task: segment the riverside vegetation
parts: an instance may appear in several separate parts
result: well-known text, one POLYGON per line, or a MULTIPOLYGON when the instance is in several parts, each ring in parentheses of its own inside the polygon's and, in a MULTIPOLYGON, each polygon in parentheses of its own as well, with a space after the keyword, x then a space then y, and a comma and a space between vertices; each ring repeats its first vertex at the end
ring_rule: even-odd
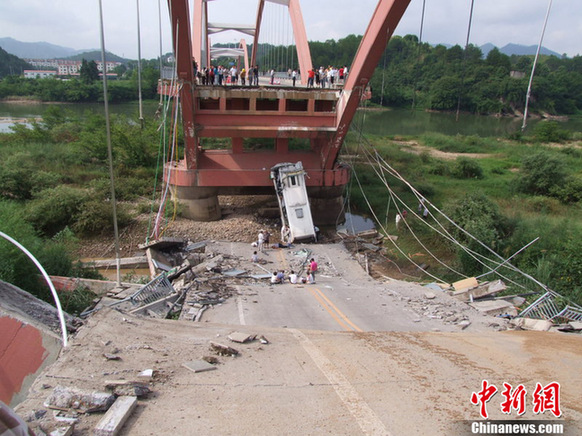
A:
MULTIPOLYGON (((514 264, 573 301, 582 305, 582 152, 580 135, 572 137, 554 121, 537 124, 532 137, 487 139, 472 137, 427 134, 416 138, 374 137, 368 138, 378 152, 425 196, 471 233, 503 256, 508 257, 539 235, 541 240, 512 260, 514 264), (418 154, 408 152, 415 142, 431 150, 459 153, 454 161, 431 156, 428 151, 418 154), (480 158, 462 157, 467 153, 482 153, 480 158)), ((105 119, 100 115, 73 115, 61 107, 51 107, 41 122, 14 126, 12 133, 0 134, 0 229, 18 240, 36 256, 51 275, 82 276, 89 273, 73 261, 75 241, 96 234, 113 234, 105 136, 105 119)), ((143 130, 132 119, 117 114, 112 121, 112 136, 119 217, 119 224, 122 229, 142 214, 150 211, 154 190, 160 186, 158 167, 159 132, 157 122, 146 121, 143 130)), ((47 291, 38 283, 35 267, 14 247, 2 240, 0 244, 0 278, 48 299, 47 291)), ((478 275, 486 270, 452 245, 445 244, 418 222, 409 220, 414 231, 431 251, 466 275, 478 275)), ((389 194, 371 166, 357 159, 353 166, 377 215, 384 218, 389 194)), ((421 251, 412 235, 401 229, 399 241, 407 254, 421 251)), ((367 213, 362 193, 353 182, 349 195, 352 206, 362 213, 367 213)), ((416 200, 401 182, 393 181, 392 188, 413 208, 416 200)), ((457 231, 456 237, 476 252, 484 253, 484 249, 457 231)), ((346 154, 355 154, 359 137, 349 136, 345 149, 346 154)), ((444 279, 456 280, 436 265, 430 271, 444 279)), ((526 283, 522 277, 512 276, 519 283, 526 283)), ((404 262, 395 254, 395 262, 404 262)), ((516 294, 524 290, 511 288, 516 294)), ((396 230, 388 225, 388 232, 396 230)))

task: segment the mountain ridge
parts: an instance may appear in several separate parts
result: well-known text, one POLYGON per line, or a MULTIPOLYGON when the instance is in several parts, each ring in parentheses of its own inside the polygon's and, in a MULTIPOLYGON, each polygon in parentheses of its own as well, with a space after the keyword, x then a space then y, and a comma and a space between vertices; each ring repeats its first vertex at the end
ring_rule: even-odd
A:
MULTIPOLYGON (((88 49, 78 50, 45 42, 22 42, 9 37, 0 38, 0 46, 7 52, 20 58, 27 59, 51 59, 76 57, 86 53, 93 53, 100 50, 96 49, 88 49)), ((509 56, 514 55, 535 55, 537 49, 537 45, 532 45, 528 46, 517 44, 509 43, 500 48, 491 43, 487 43, 478 47, 482 50, 484 58, 493 48, 497 48, 500 52, 509 56)), ((542 46, 540 53, 544 55, 551 55, 561 57, 563 55, 542 46)), ((107 52, 116 58, 111 60, 123 62, 128 60, 107 52)), ((449 47, 453 46, 450 44, 441 44, 449 47)))

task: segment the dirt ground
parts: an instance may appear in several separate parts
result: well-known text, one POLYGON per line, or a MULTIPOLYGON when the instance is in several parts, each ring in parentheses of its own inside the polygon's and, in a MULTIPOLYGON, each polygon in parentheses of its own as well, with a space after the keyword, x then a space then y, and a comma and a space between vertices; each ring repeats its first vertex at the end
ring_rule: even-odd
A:
MULTIPOLYGON (((556 421, 550 413, 535 415, 528 395, 527 412, 518 419, 545 419, 564 423, 571 436, 582 433, 582 403, 580 365, 582 354, 582 338, 565 334, 521 331, 469 333, 397 332, 332 332, 183 322, 129 317, 114 310, 104 310, 92 317, 57 362, 35 382, 27 400, 15 409, 21 416, 30 417, 46 409, 44 402, 56 386, 103 391, 107 380, 134 380, 141 371, 152 368, 156 373, 149 384, 152 393, 142 398, 120 434, 125 435, 292 435, 400 435, 464 435, 465 420, 480 420, 478 408, 470 403, 471 394, 480 390, 483 378, 502 390, 503 383, 524 385, 530 396, 537 383, 561 382, 561 420, 556 421), (216 370, 196 373, 182 365, 210 355, 218 359, 216 370), (245 344, 234 344, 226 338, 235 331, 266 336, 269 345, 255 341, 245 344), (212 341, 235 347, 240 353, 237 357, 217 356, 208 347, 212 341), (121 360, 106 360, 105 353, 115 353, 121 360)), ((96 413, 81 416, 73 435, 88 435, 103 415, 96 413)), ((516 412, 510 417, 500 412, 502 398, 499 394, 487 404, 491 419, 517 419, 516 412)), ((33 420, 31 425, 43 428, 42 420, 33 420)))

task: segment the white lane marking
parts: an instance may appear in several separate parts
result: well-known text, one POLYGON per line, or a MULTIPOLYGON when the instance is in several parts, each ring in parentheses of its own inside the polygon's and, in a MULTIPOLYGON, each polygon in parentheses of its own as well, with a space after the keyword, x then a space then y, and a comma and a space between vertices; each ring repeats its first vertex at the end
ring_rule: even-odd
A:
POLYGON ((242 325, 246 325, 246 321, 245 320, 241 296, 239 295, 236 300, 237 300, 237 305, 239 317, 240 324, 242 325))
POLYGON ((301 332, 295 329, 289 329, 310 356, 316 365, 329 381, 340 398, 353 416, 365 435, 392 436, 383 423, 362 397, 358 393, 348 380, 322 352, 318 349, 314 343, 301 332))

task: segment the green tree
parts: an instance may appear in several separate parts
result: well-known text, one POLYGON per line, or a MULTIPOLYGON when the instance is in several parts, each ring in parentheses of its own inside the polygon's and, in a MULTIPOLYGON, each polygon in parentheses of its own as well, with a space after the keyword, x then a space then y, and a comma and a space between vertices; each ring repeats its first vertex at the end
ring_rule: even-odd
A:
POLYGON ((94 61, 87 62, 87 60, 83 58, 80 70, 80 81, 86 84, 90 84, 99 79, 99 71, 96 62, 94 61))
POLYGON ((550 195, 555 187, 563 186, 566 177, 566 173, 564 163, 553 155, 543 151, 539 151, 523 159, 519 177, 516 184, 518 191, 534 195, 542 195, 546 196, 550 195))
MULTIPOLYGON (((450 226, 449 231, 457 241, 469 250, 488 258, 494 257, 485 246, 497 252, 502 252, 507 239, 513 230, 510 222, 500 212, 496 204, 480 193, 469 194, 445 207, 447 214, 461 229, 455 226, 450 226)), ((463 272, 468 275, 477 275, 486 269, 482 264, 482 260, 477 259, 466 250, 454 245, 463 272)))

